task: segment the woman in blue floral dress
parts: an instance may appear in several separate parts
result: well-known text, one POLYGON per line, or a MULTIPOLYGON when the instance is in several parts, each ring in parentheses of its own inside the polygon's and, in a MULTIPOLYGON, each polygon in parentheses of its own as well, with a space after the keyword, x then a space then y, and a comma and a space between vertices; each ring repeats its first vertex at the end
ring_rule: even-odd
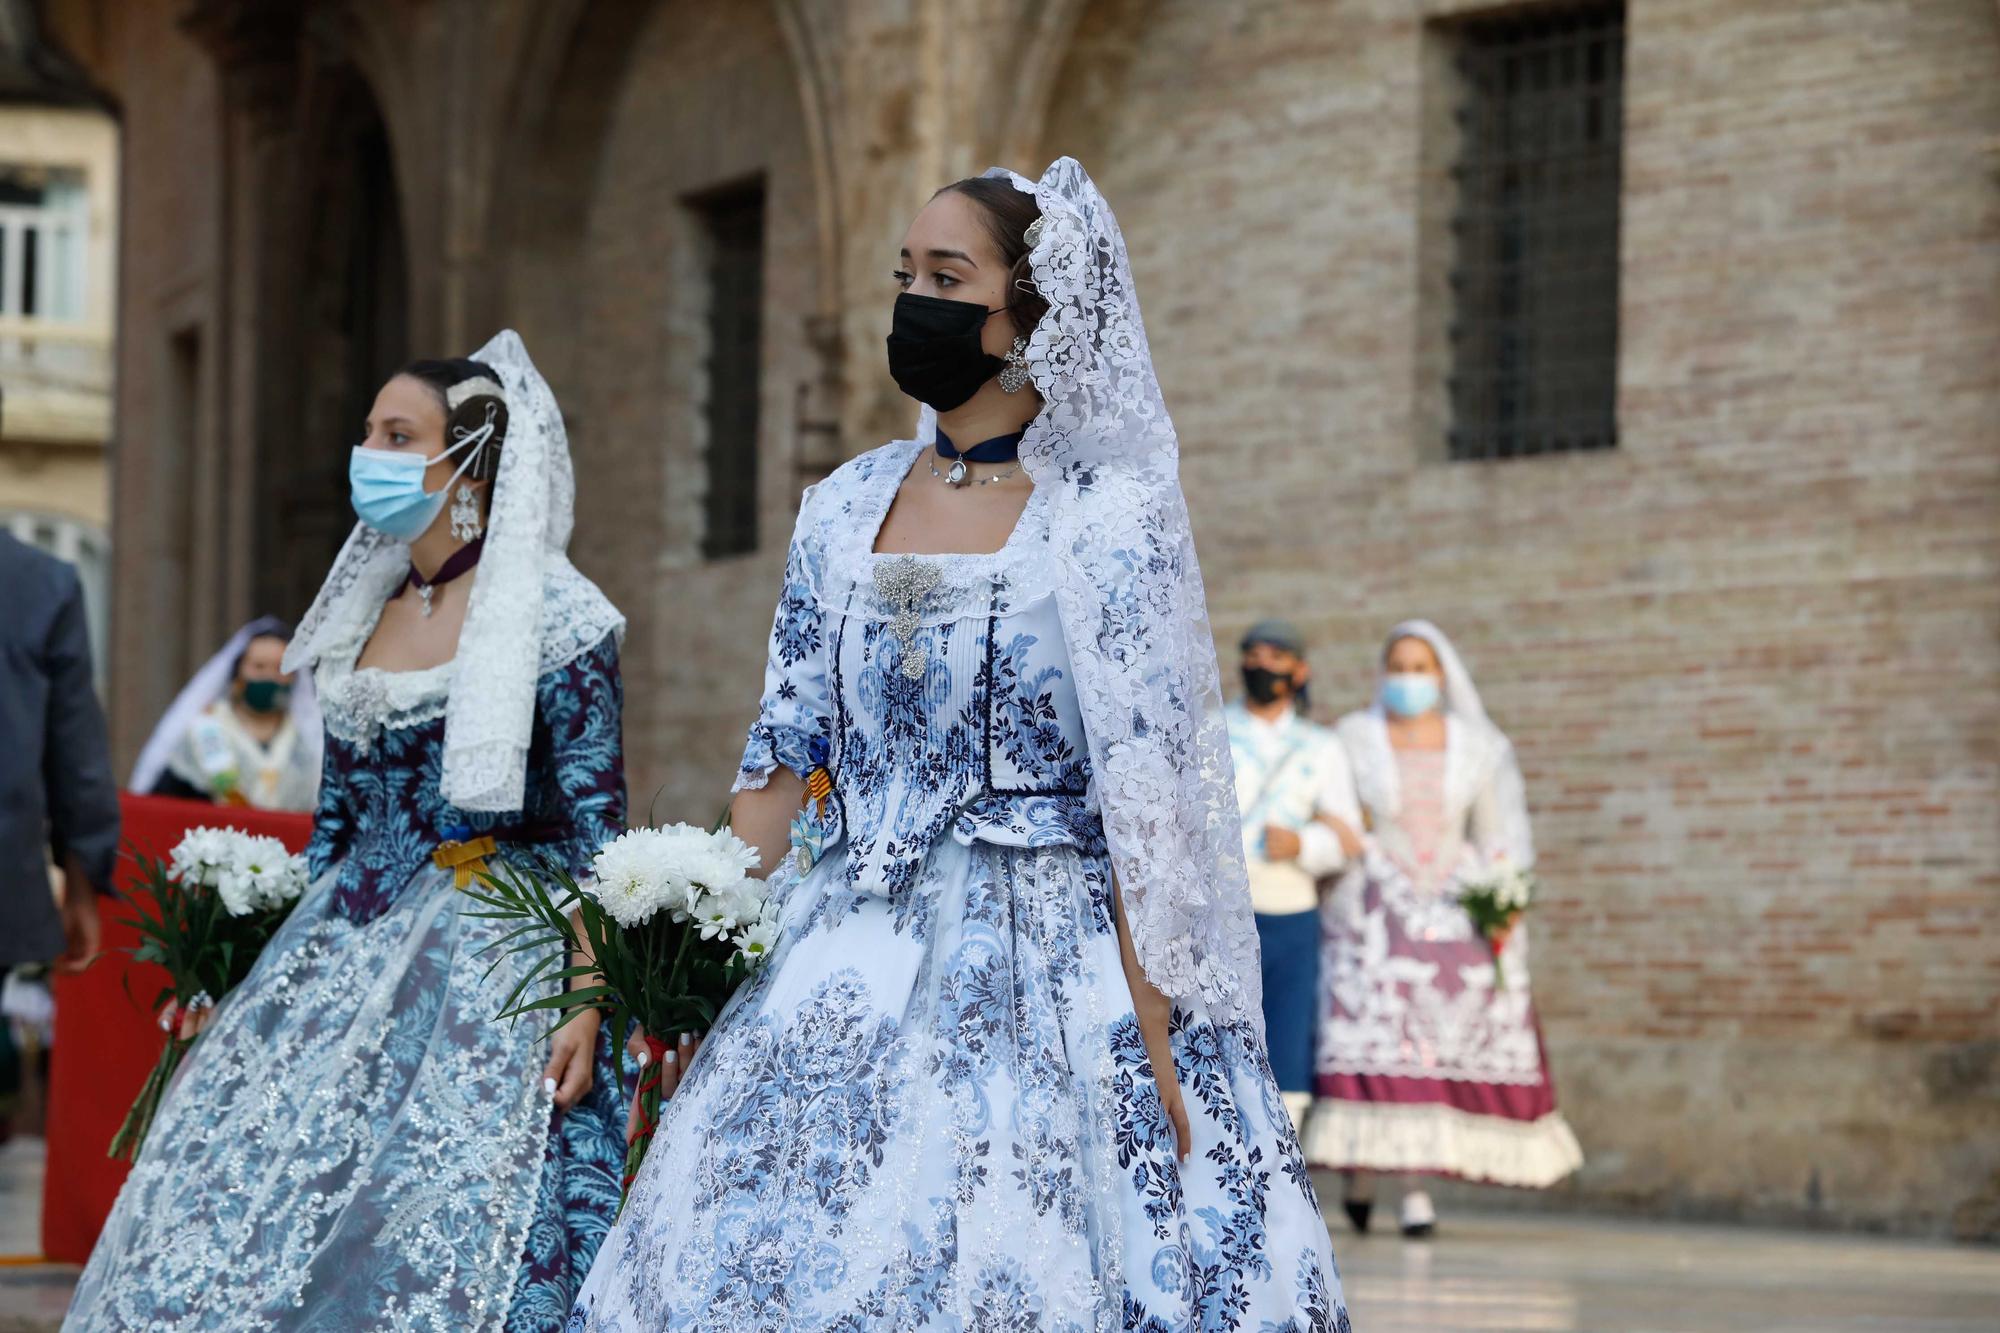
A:
POLYGON ((1347 1330, 1348 1322, 1323 1220, 1263 1048, 1251 927, 1211 639, 1174 468, 1172 427, 1160 405, 1118 228, 1080 166, 1063 159, 1038 183, 999 173, 940 191, 906 237, 889 364, 903 390, 927 404, 916 439, 864 454, 805 495, 790 552, 762 701, 737 781, 736 830, 764 849, 783 917, 770 960, 721 1015, 671 1102, 624 1212, 586 1281, 571 1327, 600 1333, 917 1330, 1347 1330))
POLYGON ((492 1021, 528 962, 491 949, 505 928, 469 915, 454 882, 478 852, 517 862, 546 856, 580 871, 624 819, 618 647, 623 618, 566 560, 574 486, 560 416, 545 384, 510 331, 469 361, 418 363, 382 389, 351 472, 362 518, 289 650, 287 670, 313 663, 328 730, 322 793, 308 856, 314 882, 243 984, 221 1001, 168 1096, 83 1276, 64 1327, 78 1330, 379 1329, 551 1331, 562 1328, 580 1280, 617 1209, 623 1118, 608 1041, 593 1013, 569 1024, 549 1049, 533 1027, 492 1021))

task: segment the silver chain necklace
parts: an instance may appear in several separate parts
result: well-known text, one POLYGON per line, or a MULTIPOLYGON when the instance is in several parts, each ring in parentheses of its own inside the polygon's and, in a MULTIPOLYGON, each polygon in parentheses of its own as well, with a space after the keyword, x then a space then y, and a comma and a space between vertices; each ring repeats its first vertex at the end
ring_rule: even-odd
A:
POLYGON ((929 464, 931 475, 958 490, 969 484, 986 485, 1012 477, 1020 471, 1019 463, 1004 472, 981 478, 971 477, 965 460, 961 458, 954 461, 949 472, 940 472, 933 459, 929 464))

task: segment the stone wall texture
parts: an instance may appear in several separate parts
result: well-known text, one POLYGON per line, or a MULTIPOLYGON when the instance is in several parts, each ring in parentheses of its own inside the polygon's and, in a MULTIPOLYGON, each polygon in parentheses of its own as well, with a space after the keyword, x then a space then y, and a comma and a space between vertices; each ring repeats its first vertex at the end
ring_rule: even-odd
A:
POLYGON ((896 239, 931 188, 997 160, 1031 173, 1058 153, 1082 159, 1120 212, 1174 419, 1221 638, 1276 610, 1307 626, 1327 712, 1365 700, 1381 632, 1403 615, 1428 614, 1453 634, 1523 758, 1543 860, 1534 975, 1562 1096, 1591 1162, 1544 1203, 1994 1237, 2000 1229, 2000 19, 1988 0, 1628 0, 1616 450, 1491 463, 1442 462, 1433 333, 1447 317, 1438 234, 1441 31, 1481 7, 1454 0, 740 0, 364 0, 296 5, 45 0, 51 27, 121 103, 126 131, 117 477, 116 731, 129 751, 186 666, 253 609, 251 569, 271 551, 243 510, 259 481, 348 441, 285 433, 287 395, 319 373, 280 329, 308 280, 282 263, 293 232, 328 211, 395 208, 407 258, 405 353, 467 350, 504 322, 520 326, 566 406, 582 479, 575 558, 625 606, 634 806, 694 819, 718 809, 753 702, 784 541, 800 485, 909 424, 881 363, 896 239), (757 173, 768 189, 760 425, 762 550, 722 562, 701 559, 703 301, 689 200, 757 173), (394 159, 395 200, 325 193, 281 164, 317 141, 315 88, 346 70, 371 94, 394 159), (187 329, 203 336, 192 435, 159 430, 187 329))

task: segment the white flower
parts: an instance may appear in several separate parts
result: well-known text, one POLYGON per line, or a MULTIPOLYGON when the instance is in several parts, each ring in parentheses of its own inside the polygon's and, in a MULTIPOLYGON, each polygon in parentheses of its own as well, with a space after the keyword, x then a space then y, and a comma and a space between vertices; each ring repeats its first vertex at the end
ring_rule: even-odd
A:
POLYGON ((588 889, 622 927, 636 927, 664 910, 675 922, 695 922, 703 939, 716 939, 739 931, 757 921, 765 898, 762 884, 747 875, 760 862, 757 851, 726 830, 713 833, 684 823, 657 829, 633 829, 600 850, 592 865, 597 882, 588 889))
POLYGON ((678 893, 684 891, 684 883, 671 874, 666 846, 660 830, 640 828, 627 831, 601 849, 593 860, 594 884, 585 887, 622 928, 635 928, 649 920, 678 893))
POLYGON ((253 907, 259 909, 277 908, 298 898, 306 886, 307 870, 303 857, 291 854, 278 839, 270 837, 246 837, 241 840, 235 865, 236 872, 248 881, 253 907))
POLYGON ((303 893, 308 873, 303 858, 290 853, 277 838, 251 835, 236 829, 200 827, 190 831, 173 850, 168 873, 183 885, 205 887, 217 893, 229 914, 239 916, 283 906, 303 893))
POLYGON ((702 939, 714 939, 734 934, 758 921, 762 904, 754 894, 745 891, 739 886, 733 885, 728 888, 703 894, 692 917, 698 925, 702 939))
POLYGON ((765 958, 776 941, 777 928, 775 918, 768 913, 740 932, 735 940, 739 953, 754 966, 765 958))
POLYGON ((234 836, 242 836, 234 830, 199 827, 189 831, 175 848, 170 859, 169 871, 173 878, 184 884, 214 888, 219 873, 230 862, 229 840, 234 836))
POLYGON ((250 877, 232 868, 226 868, 217 877, 214 888, 228 913, 233 916, 245 916, 256 910, 259 904, 254 883, 250 877))

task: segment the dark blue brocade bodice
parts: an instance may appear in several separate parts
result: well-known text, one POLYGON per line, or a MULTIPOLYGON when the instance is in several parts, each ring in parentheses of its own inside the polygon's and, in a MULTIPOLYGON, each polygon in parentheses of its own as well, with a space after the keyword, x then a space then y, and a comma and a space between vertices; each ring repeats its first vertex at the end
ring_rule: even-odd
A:
POLYGON ((616 637, 608 635, 594 647, 539 678, 523 811, 503 814, 461 812, 445 802, 440 791, 445 723, 442 689, 424 689, 426 673, 355 672, 340 684, 340 726, 330 725, 315 829, 306 854, 315 878, 338 865, 333 909, 355 922, 370 922, 388 908, 444 840, 494 835, 504 860, 528 867, 542 858, 580 875, 598 848, 623 830, 626 806, 620 727, 622 692, 616 637))

